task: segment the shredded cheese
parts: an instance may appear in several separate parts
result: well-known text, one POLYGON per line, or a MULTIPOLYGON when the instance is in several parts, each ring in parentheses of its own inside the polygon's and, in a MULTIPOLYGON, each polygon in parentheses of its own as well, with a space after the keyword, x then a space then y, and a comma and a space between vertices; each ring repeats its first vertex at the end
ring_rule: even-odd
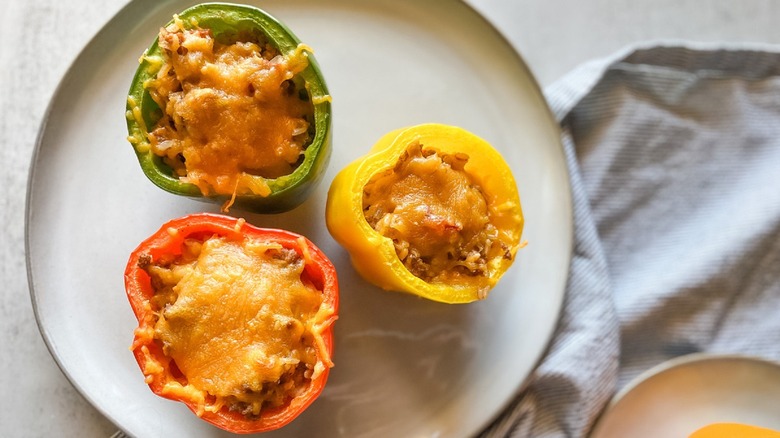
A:
POLYGON ((162 395, 195 402, 197 407, 195 412, 197 416, 202 416, 206 410, 206 395, 204 391, 197 388, 190 384, 183 385, 174 380, 166 382, 161 391, 162 395))
POLYGON ((322 96, 313 96, 312 99, 312 103, 316 105, 326 102, 328 102, 332 103, 332 97, 329 95, 326 95, 322 96))
POLYGON ((393 167, 374 176, 364 188, 363 206, 366 219, 377 232, 393 240, 398 257, 412 274, 428 282, 452 285, 468 283, 480 287, 484 295, 489 289, 489 276, 491 271, 497 268, 505 257, 511 257, 516 249, 510 248, 508 237, 503 235, 490 220, 494 215, 482 191, 464 168, 469 158, 465 153, 443 154, 416 141, 408 145, 393 167))
POLYGON ((312 48, 302 44, 284 56, 265 41, 238 41, 232 44, 220 44, 208 30, 194 26, 186 30, 180 18, 175 17, 172 25, 160 31, 158 41, 164 55, 156 76, 143 84, 162 111, 162 117, 152 129, 148 137, 152 152, 161 157, 182 181, 196 185, 204 195, 230 195, 222 210, 227 211, 237 196, 251 194, 267 197, 271 190, 265 180, 290 175, 299 164, 308 144, 312 140, 313 104, 302 83, 294 78, 308 66, 308 53, 312 48))
MULTIPOLYGON (((236 242, 212 236, 201 243, 186 240, 181 256, 162 265, 153 264, 146 268, 158 288, 154 300, 157 319, 151 334, 163 347, 163 351, 186 377, 186 385, 173 381, 166 383, 163 393, 197 402, 199 415, 227 406, 250 417, 269 407, 279 406, 303 391, 311 381, 332 365, 323 336, 334 317, 335 310, 323 300, 322 293, 301 279, 305 265, 310 258, 309 249, 304 245, 302 255, 275 242, 253 239, 236 242)), ((147 350, 147 374, 159 372, 147 350)), ((136 332, 145 340, 151 333, 147 328, 136 332)), ((236 226, 237 232, 244 222, 238 221, 236 226)))

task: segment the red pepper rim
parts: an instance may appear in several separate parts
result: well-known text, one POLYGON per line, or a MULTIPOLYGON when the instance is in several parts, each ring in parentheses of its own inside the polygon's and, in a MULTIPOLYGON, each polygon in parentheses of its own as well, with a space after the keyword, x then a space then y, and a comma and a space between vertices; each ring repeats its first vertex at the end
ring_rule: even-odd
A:
MULTIPOLYGON (((307 389, 284 406, 263 411, 259 417, 250 420, 238 412, 231 412, 224 406, 216 412, 205 411, 198 417, 224 430, 235 433, 256 433, 278 429, 289 423, 304 411, 321 394, 327 380, 333 351, 333 326, 338 314, 338 283, 335 268, 323 252, 303 236, 284 230, 255 227, 241 219, 210 213, 198 213, 171 220, 139 245, 131 254, 124 274, 127 297, 139 324, 139 330, 153 320, 149 299, 155 294, 149 275, 138 266, 141 256, 151 255, 153 261, 163 255, 180 254, 183 242, 187 237, 201 235, 206 236, 217 235, 233 240, 242 240, 249 237, 278 243, 299 253, 305 261, 304 274, 324 294, 324 300, 335 310, 332 316, 326 323, 322 334, 327 357, 318 348, 317 355, 326 367, 310 384, 307 389)), ((151 390, 159 396, 184 403, 190 410, 197 414, 199 407, 197 401, 184 396, 173 394, 163 394, 163 388, 167 382, 175 380, 180 373, 171 359, 164 355, 160 346, 151 339, 145 340, 135 333, 132 351, 144 375, 151 375, 151 381, 147 382, 151 390), (147 364, 143 346, 148 350, 148 354, 164 367, 163 373, 146 373, 147 364)))

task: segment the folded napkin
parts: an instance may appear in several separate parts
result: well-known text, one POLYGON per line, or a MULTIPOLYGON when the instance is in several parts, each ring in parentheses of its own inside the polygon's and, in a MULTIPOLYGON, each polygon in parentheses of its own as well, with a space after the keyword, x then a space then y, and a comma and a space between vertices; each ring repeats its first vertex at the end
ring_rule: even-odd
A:
POLYGON ((780 54, 764 50, 695 48, 677 46, 634 49, 611 58, 585 64, 545 90, 547 98, 561 125, 573 190, 575 222, 575 246, 561 322, 546 355, 520 396, 482 435, 493 437, 584 437, 616 389, 641 372, 670 358, 694 352, 743 353, 780 361, 780 54))

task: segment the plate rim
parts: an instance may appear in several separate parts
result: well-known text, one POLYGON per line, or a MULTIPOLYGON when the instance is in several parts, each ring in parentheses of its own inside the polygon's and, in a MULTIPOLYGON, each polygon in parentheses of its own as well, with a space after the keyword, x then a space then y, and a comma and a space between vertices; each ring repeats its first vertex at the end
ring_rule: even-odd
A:
MULTIPOLYGON (((500 404, 501 408, 484 419, 474 432, 478 433, 488 428, 513 405, 513 401, 529 386, 533 372, 540 364, 549 352, 562 317, 568 289, 569 278, 575 243, 575 224, 573 194, 567 154, 561 137, 562 133, 560 125, 551 108, 538 81, 518 49, 499 28, 474 6, 466 0, 449 0, 466 8, 472 16, 482 22, 486 30, 492 32, 510 51, 515 63, 524 72, 533 92, 542 104, 538 109, 545 112, 556 138, 555 145, 563 164, 562 175, 565 192, 557 195, 564 197, 562 204, 565 208, 567 250, 562 261, 567 267, 561 272, 563 290, 557 295, 558 299, 555 304, 556 316, 546 329, 544 347, 537 353, 530 372, 525 376, 515 390, 500 404)), ((62 93, 65 84, 73 76, 75 68, 86 57, 85 53, 111 26, 120 17, 127 14, 129 10, 141 4, 140 0, 127 0, 83 45, 65 70, 50 97, 40 122, 29 164, 26 185, 24 220, 24 239, 25 261, 28 289, 36 324, 47 350, 57 366, 69 383, 83 399, 116 427, 124 432, 119 421, 89 395, 86 390, 79 385, 63 363, 51 340, 51 336, 40 316, 33 272, 31 249, 31 225, 33 213, 33 187, 43 139, 54 104, 62 93)), ((154 1, 155 6, 172 0, 154 1)))

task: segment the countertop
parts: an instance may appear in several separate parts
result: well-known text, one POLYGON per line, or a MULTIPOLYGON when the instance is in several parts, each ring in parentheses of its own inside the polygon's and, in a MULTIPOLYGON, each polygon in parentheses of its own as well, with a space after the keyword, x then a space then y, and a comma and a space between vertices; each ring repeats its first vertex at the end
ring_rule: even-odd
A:
MULTIPOLYGON (((29 164, 43 115, 59 81, 81 49, 109 18, 122 8, 126 0, 73 0, 66 2, 52 0, 10 1, 4 3, 5 20, 0 29, 3 44, 0 49, 0 82, 4 85, 0 97, 0 160, 4 168, 0 176, 3 193, 0 199, 0 282, 4 287, 0 293, 0 344, 4 347, 0 359, 0 384, 4 402, 0 411, 0 435, 10 437, 72 436, 91 437, 108 437, 117 429, 78 394, 63 375, 47 350, 36 325, 27 284, 24 243, 25 197, 29 164)), ((579 64, 590 59, 606 56, 627 45, 662 40, 677 40, 732 43, 739 42, 780 43, 776 20, 780 15, 780 3, 771 1, 693 0, 594 0, 587 2, 559 0, 469 0, 470 4, 480 11, 504 33, 522 55, 542 86, 548 85, 579 64)))

